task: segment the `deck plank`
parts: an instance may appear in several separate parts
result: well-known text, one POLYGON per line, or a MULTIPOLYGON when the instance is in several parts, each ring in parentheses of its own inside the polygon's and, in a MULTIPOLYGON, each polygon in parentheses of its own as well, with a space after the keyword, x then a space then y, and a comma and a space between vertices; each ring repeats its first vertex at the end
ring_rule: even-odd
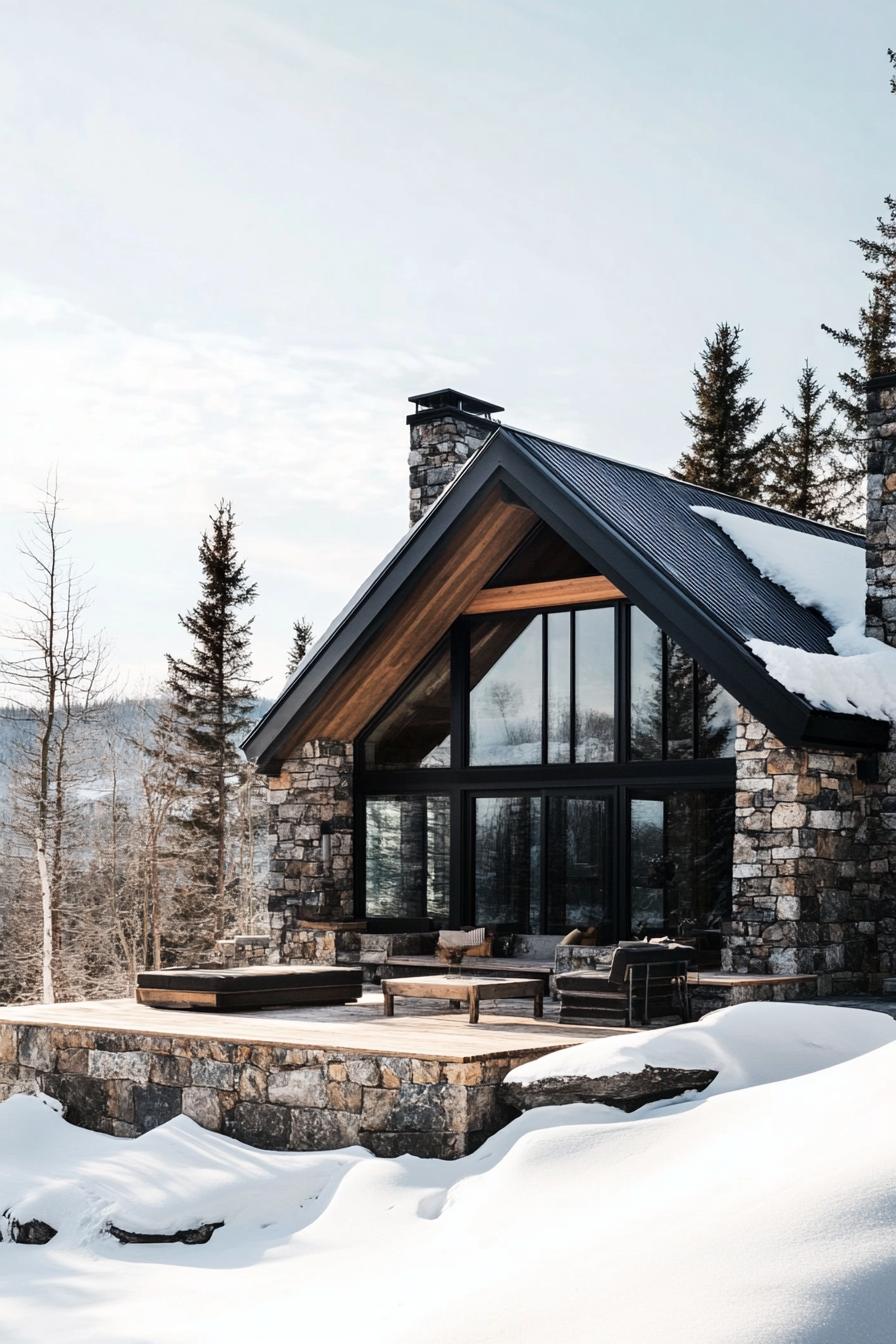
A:
POLYGON ((269 1045, 330 1050, 362 1055, 393 1056, 461 1063, 502 1056, 533 1056, 595 1038, 619 1034, 626 1029, 613 1026, 561 1026, 558 1022, 495 1012, 484 1013, 479 1025, 471 1025, 458 1013, 440 1012, 384 1018, 381 997, 370 995, 352 1006, 303 1009, 281 1009, 232 1013, 161 1010, 127 999, 29 1005, 0 1008, 0 1024, 60 1026, 147 1036, 205 1039, 253 1045, 269 1045))

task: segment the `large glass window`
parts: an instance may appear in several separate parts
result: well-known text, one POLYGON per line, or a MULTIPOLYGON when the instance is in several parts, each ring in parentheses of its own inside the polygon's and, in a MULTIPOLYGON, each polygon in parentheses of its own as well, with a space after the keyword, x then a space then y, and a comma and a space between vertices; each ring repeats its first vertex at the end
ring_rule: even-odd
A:
POLYGON ((610 800, 576 791, 568 793, 525 793, 497 796, 476 796, 473 800, 473 864, 476 922, 489 926, 514 928, 520 932, 562 934, 574 927, 595 927, 608 936, 611 922, 609 872, 610 800))
POLYGON ((721 686, 669 637, 638 609, 632 607, 630 619, 630 714, 629 753, 632 760, 682 760, 696 757, 715 758, 733 755, 736 701, 721 686))
POLYGON ((631 608, 630 621, 630 753, 633 759, 646 760, 660 760, 663 755, 663 637, 658 627, 637 608, 631 608))
POLYGON ((730 913, 735 705, 731 695, 640 610, 623 602, 541 611, 508 611, 462 618, 358 744, 367 838, 357 851, 366 873, 358 905, 372 918, 447 926, 450 920, 533 934, 595 927, 607 943, 628 933, 669 934, 697 945, 705 964, 718 963, 722 923, 730 913))
POLYGON ((547 933, 564 934, 574 927, 599 929, 599 938, 612 936, 609 903, 609 804, 607 799, 576 794, 547 796, 546 906, 547 933))
POLYGON ((505 926, 521 932, 538 932, 540 927, 541 798, 537 795, 477 797, 473 800, 474 895, 475 923, 488 926, 505 926))
POLYGON ((615 705, 615 606, 549 612, 543 616, 504 616, 485 618, 472 623, 470 638, 470 765, 590 763, 612 761, 616 756, 615 705), (547 748, 543 756, 542 734, 547 748))
POLYGON ((697 702, 698 753, 701 757, 718 758, 733 755, 736 725, 736 700, 707 672, 697 665, 696 672, 698 693, 697 702))
POLYGON ((612 761, 615 757, 615 607, 608 607, 580 610, 575 613, 575 760, 584 763, 612 761))
POLYGON ((473 622, 470 639, 470 686, 469 711, 470 765, 539 764, 542 759, 542 620, 539 615, 486 617, 473 622))
POLYGON ((631 798, 630 811, 631 929, 636 936, 666 934, 695 944, 702 951, 711 955, 721 947, 721 923, 730 917, 733 828, 733 794, 727 790, 681 790, 660 796, 631 798))
POLYGON ((449 904, 450 801, 447 796, 418 794, 368 798, 366 804, 366 913, 372 917, 430 919, 437 923, 447 923, 449 904))
POLYGON ((423 670, 405 691, 398 702, 366 736, 364 752, 365 763, 368 769, 431 767, 450 766, 450 724, 451 690, 449 644, 446 640, 423 670))

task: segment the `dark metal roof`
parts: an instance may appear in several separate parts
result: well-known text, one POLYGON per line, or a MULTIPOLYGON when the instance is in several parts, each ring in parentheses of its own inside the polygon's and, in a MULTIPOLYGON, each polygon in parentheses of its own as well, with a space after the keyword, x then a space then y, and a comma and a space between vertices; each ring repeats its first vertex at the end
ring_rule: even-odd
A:
POLYGON ((481 494, 498 483, 525 504, 620 588, 785 742, 881 749, 887 740, 888 726, 859 716, 820 712, 772 678, 744 641, 755 637, 815 652, 830 652, 828 623, 818 612, 802 608, 787 591, 763 577, 718 527, 691 510, 696 503, 857 546, 865 546, 861 537, 506 427, 497 428, 422 519, 378 567, 313 649, 243 747, 262 769, 277 769, 292 733, 380 627, 403 594, 413 587, 417 571, 481 494))
POLYGON ((557 479, 578 495, 596 515, 668 576, 743 643, 756 638, 820 653, 832 653, 828 638, 832 628, 820 612, 800 606, 790 593, 762 576, 719 526, 693 512, 692 505, 701 505, 863 548, 862 536, 687 483, 506 427, 501 431, 544 466, 557 479))

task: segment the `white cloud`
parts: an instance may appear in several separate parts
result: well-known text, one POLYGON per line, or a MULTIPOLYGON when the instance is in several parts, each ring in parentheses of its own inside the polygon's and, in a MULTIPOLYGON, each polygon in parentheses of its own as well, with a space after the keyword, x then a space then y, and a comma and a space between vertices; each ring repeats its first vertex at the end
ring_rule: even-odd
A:
MULTIPOLYGON (((257 625, 261 675, 277 678, 292 616, 308 612, 320 629, 404 528, 406 398, 432 367, 433 355, 377 347, 278 347, 224 333, 156 327, 138 330, 78 308, 63 298, 8 282, 0 295, 0 353, 5 371, 5 434, 0 460, 0 494, 6 524, 0 549, 6 574, 15 573, 14 534, 25 527, 39 486, 56 466, 78 560, 95 565, 96 616, 107 628, 121 666, 156 675, 176 633, 176 612, 193 602, 196 582, 194 551, 208 512, 221 495, 233 500, 241 526, 241 547, 260 586, 257 625)), ((467 366, 439 360, 451 377, 469 376, 467 366)))

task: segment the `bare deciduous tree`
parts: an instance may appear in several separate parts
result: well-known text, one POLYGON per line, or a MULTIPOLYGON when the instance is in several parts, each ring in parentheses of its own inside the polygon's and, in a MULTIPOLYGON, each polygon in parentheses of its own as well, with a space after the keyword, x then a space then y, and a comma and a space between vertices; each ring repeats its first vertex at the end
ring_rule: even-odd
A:
POLYGON ((8 707, 19 717, 23 728, 23 747, 12 775, 22 842, 30 843, 41 897, 41 984, 43 1001, 52 1002, 55 996, 54 978, 61 947, 62 931, 60 921, 66 881, 66 852, 69 796, 73 778, 72 741, 75 730, 95 713, 104 690, 104 647, 100 638, 86 634, 84 621, 90 593, 68 554, 69 539, 60 522, 61 503, 55 478, 49 481, 43 493, 30 535, 20 545, 27 579, 24 593, 14 598, 22 617, 6 637, 7 654, 0 662, 0 679, 8 707))

